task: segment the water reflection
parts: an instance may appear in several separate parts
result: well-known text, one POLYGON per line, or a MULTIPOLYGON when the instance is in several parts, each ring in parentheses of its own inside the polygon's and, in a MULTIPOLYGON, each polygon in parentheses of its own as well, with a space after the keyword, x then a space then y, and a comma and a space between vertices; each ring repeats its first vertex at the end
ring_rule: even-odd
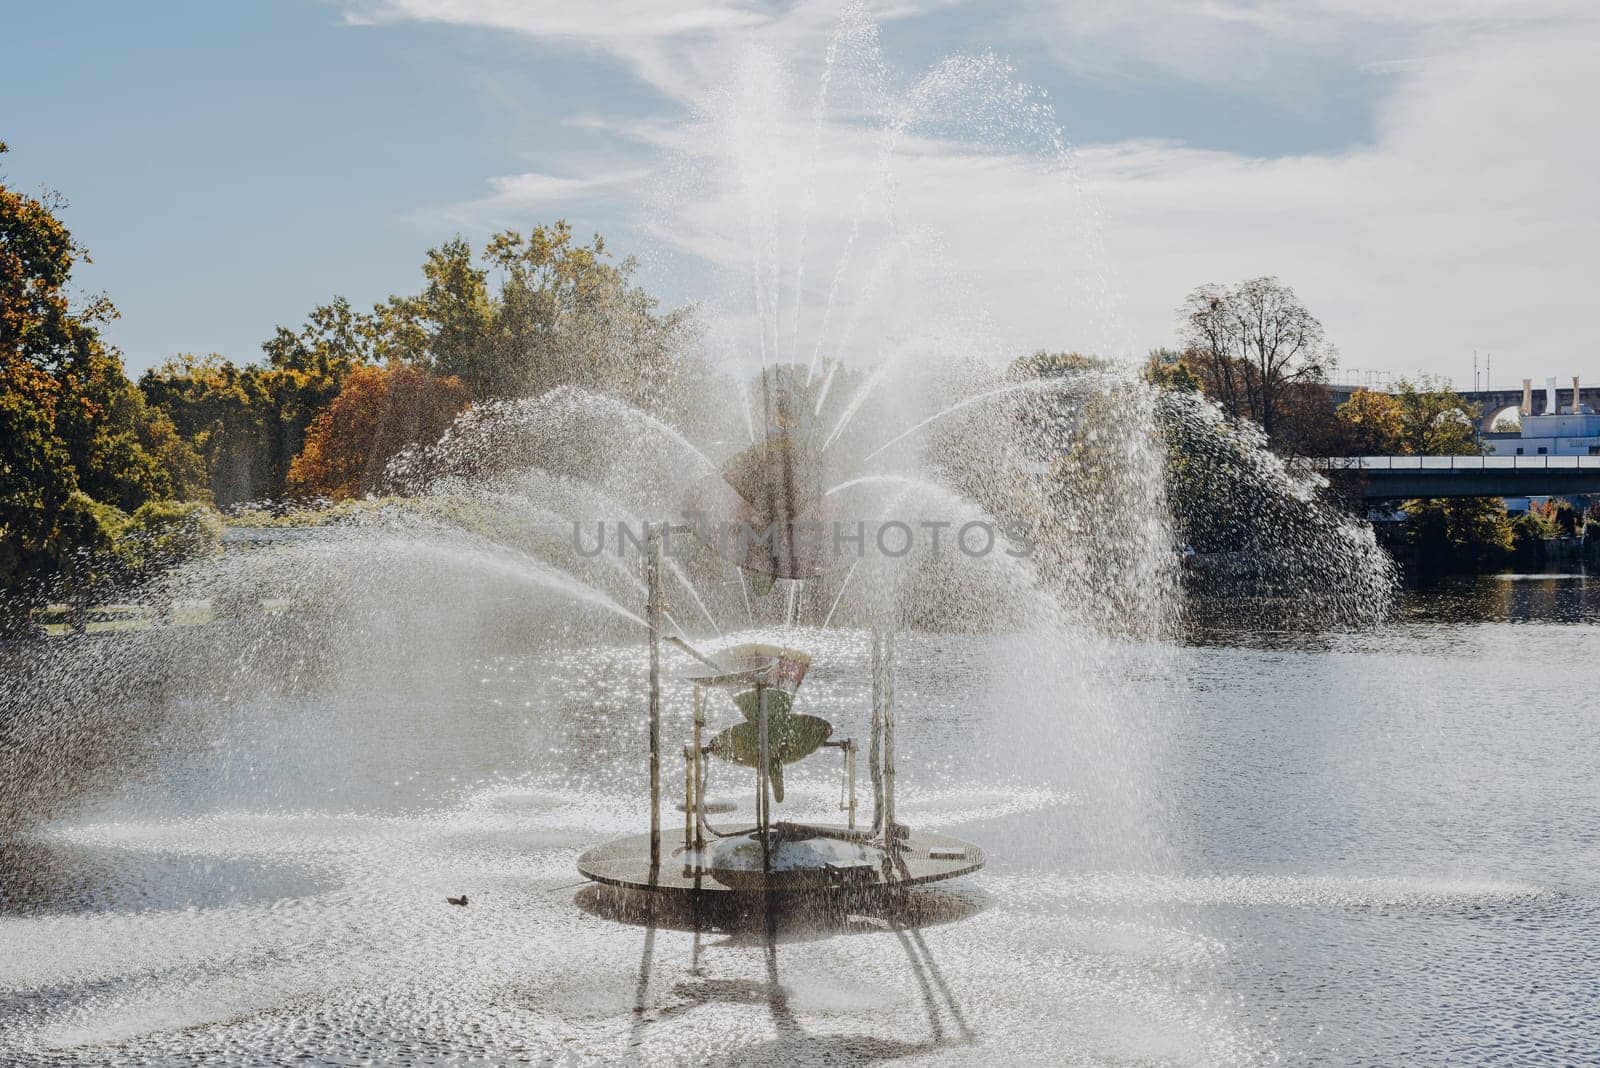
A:
POLYGON ((1410 591, 1402 603, 1402 618, 1409 621, 1436 623, 1480 623, 1485 622, 1577 624, 1600 624, 1600 577, 1581 572, 1516 573, 1450 578, 1410 591))
POLYGON ((1377 648, 1401 626, 1419 624, 1472 627, 1495 623, 1526 624, 1592 625, 1600 622, 1600 577, 1581 571, 1449 576, 1407 586, 1401 594, 1391 623, 1374 629, 1306 627, 1295 623, 1299 613, 1272 601, 1250 601, 1243 603, 1197 601, 1188 612, 1184 643, 1201 647, 1242 647, 1316 652, 1370 645, 1375 634, 1377 648))
POLYGON ((20 837, 0 848, 0 916, 28 917, 169 909, 218 908, 313 895, 331 887, 336 881, 299 865, 247 857, 202 856, 162 851, 92 847, 54 839, 37 840, 20 837))
POLYGON ((707 1063, 828 1063, 894 1059, 929 1054, 971 1043, 977 1038, 943 968, 921 932, 924 927, 967 920, 988 905, 988 895, 971 889, 919 888, 895 895, 871 894, 849 902, 835 898, 737 900, 729 896, 703 901, 593 885, 581 889, 574 900, 581 909, 594 915, 644 928, 635 998, 632 1046, 642 1045, 646 1027, 700 1010, 736 1005, 763 1006, 768 1010, 776 1037, 707 1063), (929 1033, 922 1041, 900 1041, 873 1034, 870 1028, 854 1035, 808 1030, 781 978, 781 952, 785 947, 845 935, 880 935, 892 933, 917 986, 929 1033), (709 931, 720 933, 719 946, 760 950, 767 972, 763 980, 709 976, 702 967, 703 939, 709 931), (694 934, 686 977, 658 992, 656 935, 661 928, 694 934))
MULTIPOLYGON (((148 757, 73 812, 6 839, 0 869, 0 1047, 36 1063, 251 1063, 544 1058, 823 1063, 893 1058, 1048 1063, 1365 1063, 1578 1062, 1594 1046, 1592 961, 1600 949, 1600 794, 1593 772, 1600 722, 1584 702, 1600 647, 1588 577, 1469 578, 1409 592, 1405 613, 1380 630, 1305 634, 1216 629, 1206 644, 1131 648, 1058 666, 1020 637, 907 635, 904 662, 906 818, 981 842, 996 862, 977 879, 912 894, 894 908, 710 915, 573 886, 579 850, 638 828, 643 799, 640 651, 629 646, 489 658, 386 683, 376 667, 345 691, 229 701, 194 693, 167 707, 148 757), (1126 849, 1139 826, 1116 818, 1136 792, 1162 808, 1160 849, 1126 849)), ((868 664, 843 649, 807 685, 846 730, 866 703, 868 664)), ((833 769, 794 782, 795 804, 835 805, 833 769)), ((668 738, 688 730, 683 695, 669 693, 668 738)))

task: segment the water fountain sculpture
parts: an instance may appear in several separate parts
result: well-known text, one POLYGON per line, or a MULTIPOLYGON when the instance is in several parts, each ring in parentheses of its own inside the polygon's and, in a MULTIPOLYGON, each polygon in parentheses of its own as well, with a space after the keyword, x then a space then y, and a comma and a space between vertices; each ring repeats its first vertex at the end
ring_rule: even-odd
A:
POLYGON ((578 871, 595 882, 650 892, 702 895, 885 891, 961 876, 984 866, 981 848, 947 835, 912 831, 895 817, 894 625, 888 620, 872 628, 871 731, 868 758, 873 803, 870 827, 857 827, 856 776, 859 749, 854 738, 832 739, 833 725, 820 717, 796 711, 798 693, 811 661, 806 652, 778 645, 748 642, 707 656, 670 628, 664 602, 666 542, 675 535, 695 535, 762 587, 816 576, 831 564, 821 521, 824 505, 816 439, 800 385, 783 372, 763 377, 766 435, 722 466, 723 479, 709 479, 694 488, 685 506, 694 524, 656 524, 649 533, 644 561, 648 668, 650 831, 597 846, 579 857, 578 871), (693 736, 684 747, 683 841, 667 854, 661 819, 661 760, 662 650, 664 641, 687 653, 693 663, 680 677, 693 687, 693 736), (774 820, 772 805, 784 799, 784 768, 828 747, 841 751, 844 826, 774 820), (712 759, 754 769, 755 817, 753 826, 724 831, 708 820, 706 785, 712 759), (743 720, 707 739, 708 713, 722 693, 729 695, 743 720))

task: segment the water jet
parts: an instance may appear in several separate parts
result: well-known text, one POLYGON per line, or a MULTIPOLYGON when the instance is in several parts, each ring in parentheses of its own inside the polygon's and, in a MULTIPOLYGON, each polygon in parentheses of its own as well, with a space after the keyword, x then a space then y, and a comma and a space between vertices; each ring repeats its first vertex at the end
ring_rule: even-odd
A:
POLYGON ((796 699, 812 659, 806 652, 776 644, 746 643, 706 656, 681 636, 664 634, 665 541, 674 534, 696 535, 763 585, 815 577, 827 563, 819 551, 807 551, 799 527, 816 523, 824 497, 811 405, 795 377, 765 374, 766 436, 724 464, 720 486, 698 485, 689 502, 696 524, 657 524, 650 530, 644 563, 648 682, 650 831, 591 848, 578 859, 579 872, 595 882, 647 893, 708 897, 732 895, 787 899, 794 895, 891 893, 977 871, 987 859, 979 847, 954 837, 912 829, 895 817, 894 624, 892 618, 871 629, 872 702, 868 767, 872 788, 871 826, 858 828, 856 784, 858 746, 854 738, 833 739, 834 725, 817 716, 795 712, 796 699), (664 640, 688 652, 695 663, 678 677, 692 686, 693 736, 684 747, 684 823, 680 845, 664 842, 661 820, 661 653, 664 640), (774 820, 772 805, 784 801, 783 768, 827 748, 840 751, 844 824, 774 820), (706 792, 709 764, 714 759, 755 770, 755 822, 748 827, 721 829, 708 819, 706 792), (725 694, 744 719, 706 739, 709 712, 725 694), (765 537, 730 549, 721 535, 733 519, 743 532, 760 522, 765 537), (718 525, 711 529, 703 522, 708 501, 716 500, 718 525))

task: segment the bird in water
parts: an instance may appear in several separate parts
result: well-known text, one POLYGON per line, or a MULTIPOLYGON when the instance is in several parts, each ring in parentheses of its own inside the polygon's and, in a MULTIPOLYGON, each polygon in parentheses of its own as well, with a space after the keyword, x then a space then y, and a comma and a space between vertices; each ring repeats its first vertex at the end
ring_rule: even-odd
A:
POLYGON ((458 897, 453 897, 447 896, 446 900, 449 904, 457 906, 467 906, 469 903, 467 895, 462 895, 458 897))

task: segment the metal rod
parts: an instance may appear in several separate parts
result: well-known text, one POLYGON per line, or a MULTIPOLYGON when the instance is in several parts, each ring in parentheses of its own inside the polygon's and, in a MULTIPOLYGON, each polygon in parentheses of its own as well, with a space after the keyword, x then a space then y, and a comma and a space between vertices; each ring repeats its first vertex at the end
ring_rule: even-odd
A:
POLYGON ((845 755, 847 787, 848 828, 854 830, 856 826, 856 811, 857 807, 856 788, 856 753, 857 747, 854 739, 848 739, 845 755))
POLYGON ((696 814, 694 791, 694 769, 698 758, 692 746, 685 745, 683 752, 685 760, 684 773, 684 841, 686 866, 694 845, 694 825, 696 814))
POLYGON ((895 782, 894 731, 894 631, 888 628, 884 635, 882 694, 884 732, 883 751, 884 809, 885 831, 889 847, 892 853, 898 846, 898 828, 896 823, 894 790, 895 782))
POLYGON ((874 628, 871 635, 871 727, 869 749, 869 770, 873 788, 873 810, 872 829, 875 834, 883 825, 883 792, 881 750, 882 728, 882 639, 880 629, 874 628))
POLYGON ((660 866, 660 791, 661 627, 663 606, 661 582, 663 546, 662 529, 658 527, 650 532, 646 559, 647 619, 649 658, 649 685, 648 692, 649 734, 650 838, 650 865, 653 878, 660 866))
POLYGON ((695 686, 693 701, 693 729, 692 740, 694 755, 693 790, 694 794, 695 833, 692 845, 696 851, 703 850, 704 838, 702 828, 704 821, 704 786, 703 763, 704 759, 702 739, 705 722, 703 687, 695 686))
POLYGON ((700 651, 679 634, 665 636, 665 640, 677 647, 704 665, 719 671, 724 670, 724 666, 709 656, 700 651))
POLYGON ((768 795, 769 785, 769 730, 767 700, 767 685, 758 681, 756 685, 758 710, 758 785, 757 816, 758 828, 761 836, 764 871, 768 865, 770 815, 768 795))

